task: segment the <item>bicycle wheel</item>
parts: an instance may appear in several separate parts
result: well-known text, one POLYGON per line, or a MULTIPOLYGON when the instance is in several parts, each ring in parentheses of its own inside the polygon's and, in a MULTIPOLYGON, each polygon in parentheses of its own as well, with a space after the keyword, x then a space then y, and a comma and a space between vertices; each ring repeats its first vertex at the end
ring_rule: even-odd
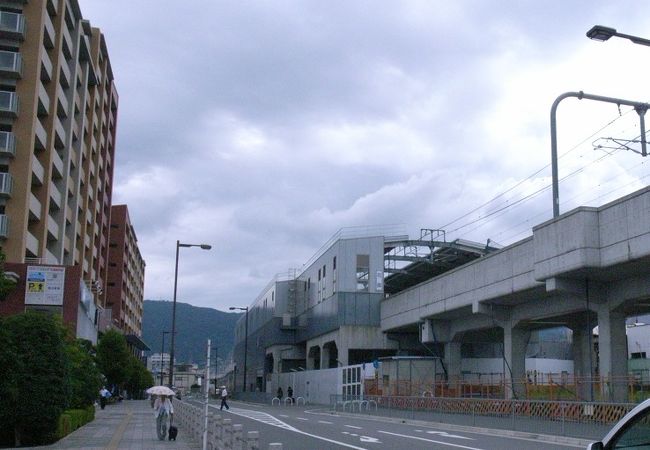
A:
POLYGON ((157 435, 159 439, 164 441, 166 439, 167 431, 167 414, 166 412, 162 412, 157 418, 157 422, 156 427, 157 431, 157 435))

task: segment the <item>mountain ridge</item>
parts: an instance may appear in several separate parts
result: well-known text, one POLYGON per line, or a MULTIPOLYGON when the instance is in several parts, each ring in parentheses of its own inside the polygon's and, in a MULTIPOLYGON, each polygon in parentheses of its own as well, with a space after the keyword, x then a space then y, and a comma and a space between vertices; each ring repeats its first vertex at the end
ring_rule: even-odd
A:
MULTIPOLYGON (((209 307, 199 307, 176 301, 176 324, 175 357, 176 363, 190 363, 205 364, 207 339, 211 339, 213 348, 217 346, 219 359, 225 360, 232 352, 234 331, 235 325, 242 313, 233 313, 220 311, 209 307)), ((160 353, 162 346, 162 331, 171 331, 172 313, 173 302, 161 300, 144 300, 143 312, 142 338, 150 348, 152 353, 160 353)), ((165 334, 165 352, 170 353, 171 335, 165 334)))

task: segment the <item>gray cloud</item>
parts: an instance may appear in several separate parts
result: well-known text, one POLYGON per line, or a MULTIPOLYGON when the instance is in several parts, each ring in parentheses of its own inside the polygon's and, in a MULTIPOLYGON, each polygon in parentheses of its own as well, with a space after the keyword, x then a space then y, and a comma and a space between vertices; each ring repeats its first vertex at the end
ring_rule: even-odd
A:
MULTIPOLYGON (((650 6, 642 0, 626 2, 626 9, 606 1, 368 1, 290 1, 254 2, 139 0, 79 0, 84 16, 105 32, 120 98, 114 200, 128 204, 147 266, 145 297, 171 299, 175 240, 213 243, 212 252, 183 248, 179 278, 179 298, 197 305, 225 308, 231 304, 248 304, 275 274, 301 265, 340 227, 402 223, 415 235, 420 227, 441 227, 497 195, 549 163, 548 116, 551 101, 564 90, 584 89, 607 95, 647 99, 650 94, 642 74, 648 69, 643 48, 624 42, 591 43, 583 33, 597 22, 640 36, 649 28, 650 6)), ((499 207, 493 203, 449 227, 449 231, 471 221, 455 235, 484 242, 490 237, 505 244, 526 236, 533 225, 549 217, 550 193, 545 192, 518 206, 480 220, 499 207)), ((619 152, 604 165, 593 164, 589 170, 561 185, 567 208, 638 188, 647 168, 634 168, 639 159, 619 152), (614 172, 619 184, 606 184, 614 172)), ((561 145, 564 151, 616 116, 616 111, 576 102, 561 106, 561 145)), ((551 182, 546 169, 502 199, 511 203, 551 182)), ((562 162, 563 173, 597 158, 588 141, 562 162)), ((622 135, 634 133, 634 120, 619 128, 622 135)))

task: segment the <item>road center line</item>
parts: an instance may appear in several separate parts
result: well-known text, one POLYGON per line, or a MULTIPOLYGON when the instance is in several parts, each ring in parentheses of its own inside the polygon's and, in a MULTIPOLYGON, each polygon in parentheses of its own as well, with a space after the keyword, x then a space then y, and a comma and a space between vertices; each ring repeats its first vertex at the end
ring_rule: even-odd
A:
POLYGON ((296 417, 297 420, 307 421, 310 419, 300 417, 296 417))
POLYGON ((483 450, 483 449, 456 444, 440 441, 413 436, 396 433, 379 430, 378 429, 378 433, 381 433, 401 437, 407 438, 414 439, 427 442, 435 443, 448 446, 470 450, 483 450))
POLYGON ((363 429, 364 428, 356 426, 348 425, 343 425, 346 427, 359 430, 363 429))
POLYGON ((318 423, 325 424, 333 424, 332 422, 320 420, 319 419, 318 423))

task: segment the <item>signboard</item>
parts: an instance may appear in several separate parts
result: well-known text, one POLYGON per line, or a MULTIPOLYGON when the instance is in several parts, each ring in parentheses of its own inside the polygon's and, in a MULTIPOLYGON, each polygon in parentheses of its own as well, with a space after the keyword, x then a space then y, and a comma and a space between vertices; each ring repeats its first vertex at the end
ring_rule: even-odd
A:
POLYGON ((27 266, 25 305, 43 305, 62 306, 63 304, 65 273, 65 267, 36 266, 27 266))
POLYGON ((384 287, 383 284, 384 279, 384 275, 383 270, 377 270, 376 273, 376 291, 379 292, 383 291, 384 287))

